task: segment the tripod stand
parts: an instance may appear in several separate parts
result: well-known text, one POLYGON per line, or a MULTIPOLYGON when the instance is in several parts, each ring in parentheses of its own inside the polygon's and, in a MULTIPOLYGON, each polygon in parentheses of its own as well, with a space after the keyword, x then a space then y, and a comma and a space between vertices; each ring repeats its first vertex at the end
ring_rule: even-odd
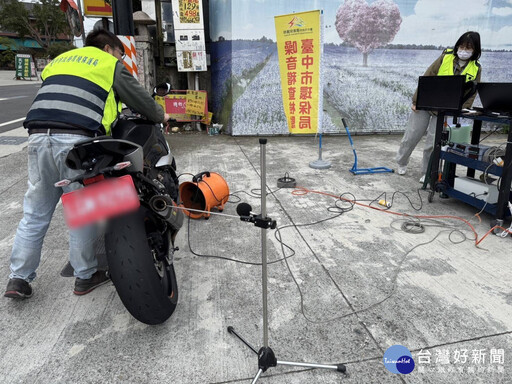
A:
POLYGON ((261 196, 261 214, 250 216, 250 206, 245 204, 249 209, 242 215, 243 207, 240 211, 237 207, 237 211, 241 216, 241 220, 246 221, 253 222, 256 226, 261 228, 262 275, 263 322, 263 347, 258 351, 235 331, 232 326, 228 326, 227 330, 242 342, 253 352, 258 355, 258 371, 251 384, 256 383, 260 377, 268 368, 280 365, 284 365, 313 368, 332 369, 342 373, 346 372, 346 368, 343 364, 331 365, 318 364, 314 363, 294 362, 277 360, 273 351, 270 347, 268 341, 268 322, 267 299, 267 284, 268 280, 267 273, 267 234, 266 230, 269 228, 274 229, 276 226, 276 222, 266 216, 266 157, 265 146, 268 139, 259 139, 260 147, 261 196))

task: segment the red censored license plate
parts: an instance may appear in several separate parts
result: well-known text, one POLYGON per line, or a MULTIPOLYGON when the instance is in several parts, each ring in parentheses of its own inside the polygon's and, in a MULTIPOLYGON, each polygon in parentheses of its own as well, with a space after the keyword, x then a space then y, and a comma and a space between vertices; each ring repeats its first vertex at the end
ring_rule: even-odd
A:
POLYGON ((118 178, 108 179, 90 185, 78 190, 64 194, 61 197, 66 221, 69 228, 75 228, 113 217, 125 213, 136 210, 140 205, 139 199, 132 179, 130 175, 126 175, 118 178))

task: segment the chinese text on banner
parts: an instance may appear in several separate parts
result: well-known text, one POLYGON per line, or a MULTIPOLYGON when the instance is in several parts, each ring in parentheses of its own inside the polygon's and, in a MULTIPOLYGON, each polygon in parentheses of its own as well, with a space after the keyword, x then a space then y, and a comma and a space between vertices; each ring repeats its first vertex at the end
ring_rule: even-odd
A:
POLYGON ((319 126, 319 120, 321 116, 321 104, 320 64, 322 48, 321 43, 321 10, 279 16, 275 16, 275 21, 283 103, 290 133, 306 134, 317 133, 319 126))

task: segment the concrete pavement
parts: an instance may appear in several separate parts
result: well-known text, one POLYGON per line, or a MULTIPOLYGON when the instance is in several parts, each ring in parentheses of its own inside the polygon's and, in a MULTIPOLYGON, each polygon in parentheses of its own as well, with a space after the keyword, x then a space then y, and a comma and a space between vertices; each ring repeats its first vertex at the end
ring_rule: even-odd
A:
MULTIPOLYGON (((279 360, 347 364, 347 375, 331 371, 280 366, 268 370, 258 382, 265 383, 510 383, 512 376, 512 264, 510 260, 512 239, 489 235, 476 247, 475 234, 481 239, 489 228, 490 216, 481 214, 481 222, 474 216, 476 210, 456 200, 435 198, 433 203, 426 203, 426 192, 417 192, 421 151, 414 152, 408 175, 389 174, 354 176, 348 172, 354 159, 346 136, 324 136, 323 158, 333 163, 329 170, 313 170, 307 164, 318 157, 315 138, 271 137, 267 145, 267 185, 273 192, 267 198, 267 213, 277 220, 283 241, 296 252, 286 260, 269 264, 269 341, 279 360), (414 372, 404 376, 389 372, 382 363, 385 350, 398 343, 410 349, 416 365, 414 372), (315 192, 306 193, 276 188, 276 181, 287 172, 299 185, 315 192), (421 216, 422 233, 404 232, 404 217, 392 213, 421 216), (381 208, 373 200, 393 198, 389 213, 367 207, 381 208), (339 210, 332 211, 338 195, 357 200, 356 206, 338 200, 339 210)), ((262 343, 261 267, 253 264, 261 261, 260 230, 251 224, 224 217, 186 221, 178 236, 175 264, 179 282, 179 303, 176 312, 164 325, 150 327, 138 322, 128 314, 110 283, 81 298, 72 294, 73 279, 59 276, 60 269, 66 264, 68 248, 61 208, 57 209, 46 239, 32 299, 21 302, 0 298, 0 350, 0 383, 249 383, 258 370, 256 355, 226 331, 231 325, 258 350, 262 343)), ((218 172, 227 180, 232 196, 223 213, 235 214, 238 201, 248 202, 258 213, 261 201, 255 194, 260 186, 258 137, 209 136, 202 132, 175 133, 168 136, 180 173, 218 172)), ((0 158, 0 256, 0 274, 7 283, 10 251, 18 221, 22 217, 22 197, 26 187, 26 150, 0 158)), ((354 138, 360 167, 391 166, 400 136, 358 136, 354 138)), ((268 234, 268 257, 270 262, 283 257, 281 246, 271 230, 268 234)), ((500 135, 490 138, 497 143, 506 139, 500 135)), ((179 180, 188 182, 192 176, 185 174, 179 180)))
MULTIPOLYGON (((0 132, 0 158, 20 151, 27 147, 28 143, 27 141, 28 137, 27 131, 22 127, 21 127, 5 132, 0 132)), ((22 122, 19 123, 22 124, 22 122)))
MULTIPOLYGON (((426 203, 427 192, 418 191, 421 150, 414 152, 407 176, 389 174, 354 176, 348 172, 354 159, 346 136, 326 136, 323 145, 323 158, 333 163, 329 170, 312 170, 307 164, 318 157, 316 140, 311 137, 270 137, 267 146, 267 185, 273 192, 267 196, 267 213, 277 221, 281 238, 292 250, 285 248, 286 262, 281 245, 272 230, 268 232, 269 284, 269 343, 279 360, 347 365, 347 374, 318 369, 293 368, 281 365, 264 373, 259 383, 510 383, 512 379, 512 322, 511 239, 486 234, 491 218, 485 214, 475 217, 476 209, 455 200, 435 198, 433 203, 426 203), (416 366, 412 374, 400 375, 388 371, 382 361, 387 348, 399 343, 410 350, 416 366), (277 189, 276 183, 286 172, 311 192, 277 189), (403 215, 414 215, 424 231, 407 232, 403 215), (394 203, 386 212, 374 201, 384 199, 394 203), (356 206, 335 198, 340 196, 357 202, 356 206), (476 247, 475 236, 482 242, 476 247)), ((179 305, 173 316, 163 325, 150 327, 135 321, 126 311, 111 283, 81 298, 72 294, 73 279, 59 276, 67 260, 67 233, 59 205, 47 235, 32 299, 18 302, 0 297, 0 383, 249 383, 258 370, 256 355, 226 331, 230 325, 258 350, 262 343, 261 266, 260 230, 248 223, 216 215, 207 220, 186 221, 178 236, 175 263, 179 284, 179 305)), ((257 137, 210 136, 195 131, 167 135, 184 182, 194 174, 207 170, 219 173, 227 180, 232 196, 223 213, 236 215, 236 204, 241 201, 250 203, 256 213, 260 210, 259 146, 257 137)), ((27 181, 26 131, 20 128, 0 134, 0 276, 0 289, 4 289, 9 271, 9 258, 16 227, 22 216, 22 203, 27 181)), ((355 136, 360 167, 392 166, 400 136, 355 136)), ((507 139, 502 135, 493 135, 487 143, 502 143, 507 139)), ((0 71, 0 85, 7 84, 9 75, 0 71)))
POLYGON ((17 80, 15 77, 16 72, 12 70, 0 70, 0 86, 13 85, 22 85, 39 84, 42 82, 40 78, 40 74, 38 71, 37 75, 37 78, 33 77, 30 79, 25 80, 23 79, 17 80))

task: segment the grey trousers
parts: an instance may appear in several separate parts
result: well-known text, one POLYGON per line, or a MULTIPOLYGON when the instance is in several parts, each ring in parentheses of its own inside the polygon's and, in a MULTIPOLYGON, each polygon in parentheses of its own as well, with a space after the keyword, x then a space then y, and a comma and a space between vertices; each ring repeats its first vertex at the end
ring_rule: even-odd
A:
POLYGON ((437 117, 438 116, 434 115, 427 111, 420 110, 418 111, 413 111, 409 117, 408 124, 396 156, 396 161, 399 166, 406 166, 413 151, 426 132, 425 146, 423 150, 422 173, 426 174, 430 157, 433 150, 437 117))

